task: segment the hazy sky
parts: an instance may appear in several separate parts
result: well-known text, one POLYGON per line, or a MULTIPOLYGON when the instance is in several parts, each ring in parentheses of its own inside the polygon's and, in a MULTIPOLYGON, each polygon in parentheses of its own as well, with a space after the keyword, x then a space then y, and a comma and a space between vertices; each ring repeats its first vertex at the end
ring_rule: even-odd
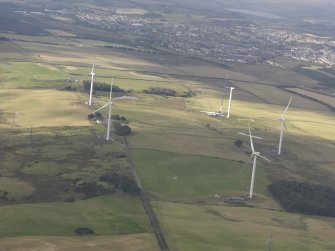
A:
MULTIPOLYGON (((333 20, 335 19, 335 0, 207 0, 207 3, 211 2, 223 6, 233 6, 234 8, 249 9, 264 11, 267 11, 271 13, 279 13, 283 15, 288 15, 292 17, 296 15, 301 17, 305 15, 306 16, 312 16, 316 18, 329 18, 333 20)), ((182 0, 185 1, 193 1, 191 0, 182 0)))

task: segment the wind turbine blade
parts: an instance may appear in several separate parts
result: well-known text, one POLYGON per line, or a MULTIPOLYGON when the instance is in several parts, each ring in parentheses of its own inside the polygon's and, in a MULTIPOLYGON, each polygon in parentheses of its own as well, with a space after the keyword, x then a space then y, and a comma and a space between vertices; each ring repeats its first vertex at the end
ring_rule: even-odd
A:
POLYGON ((283 124, 286 131, 288 131, 287 126, 286 128, 286 124, 285 120, 283 124))
POLYGON ((251 148, 253 153, 255 153, 253 142, 251 132, 250 123, 249 126, 249 130, 250 142, 251 148))
MULTIPOLYGON (((249 138, 250 135, 245 133, 239 132, 237 133, 241 135, 248 136, 249 138)), ((256 136, 252 136, 252 138, 260 139, 264 139, 263 138, 256 136)))
POLYGON ((120 109, 118 106, 113 103, 112 102, 112 106, 116 107, 116 108, 120 109))
POLYGON ((106 104, 95 111, 94 110, 93 114, 99 111, 109 105, 109 102, 107 103, 106 104))
POLYGON ((271 161, 265 157, 259 154, 257 154, 257 156, 262 158, 267 161, 271 163, 271 161))
POLYGON ((112 99, 112 91, 113 93, 112 88, 112 83, 111 85, 110 94, 110 98, 109 100, 111 103, 112 99))
POLYGON ((292 98, 293 97, 291 97, 287 106, 284 112, 282 117, 285 117, 287 111, 291 102, 292 98))
POLYGON ((241 169, 239 173, 239 175, 243 172, 246 167, 250 162, 253 156, 253 154, 251 154, 248 160, 241 169))
POLYGON ((91 73, 94 73, 95 63, 95 61, 92 66, 91 73))

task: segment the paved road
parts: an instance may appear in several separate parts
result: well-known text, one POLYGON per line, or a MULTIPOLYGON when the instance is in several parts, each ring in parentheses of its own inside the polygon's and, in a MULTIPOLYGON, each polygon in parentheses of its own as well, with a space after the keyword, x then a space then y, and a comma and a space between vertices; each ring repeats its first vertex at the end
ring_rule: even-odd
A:
POLYGON ((156 216, 153 210, 148 196, 142 185, 140 180, 137 174, 136 169, 128 143, 128 142, 125 136, 124 138, 125 144, 125 150, 127 159, 130 167, 130 171, 131 171, 133 177, 141 191, 141 199, 146 213, 149 218, 150 222, 155 234, 158 243, 161 251, 169 251, 168 245, 162 232, 158 221, 156 216))

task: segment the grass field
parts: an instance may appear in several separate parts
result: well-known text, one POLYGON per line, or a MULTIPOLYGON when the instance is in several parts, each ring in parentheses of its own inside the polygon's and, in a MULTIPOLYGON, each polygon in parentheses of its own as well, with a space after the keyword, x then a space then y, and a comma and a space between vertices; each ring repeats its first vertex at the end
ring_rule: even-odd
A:
POLYGON ((320 101, 333 107, 335 107, 335 98, 331 96, 328 96, 324 95, 309 91, 303 90, 305 89, 293 88, 286 88, 289 90, 302 95, 305 96, 309 97, 316 100, 320 100, 320 101))
POLYGON ((151 232, 150 224, 145 214, 140 200, 137 198, 102 196, 101 197, 85 200, 69 203, 44 203, 0 206, 0 213, 2 220, 0 231, 0 236, 5 237, 45 235, 46 236, 71 236, 75 235, 74 230, 80 227, 87 227, 94 230, 96 235, 142 233, 151 232))
MULTIPOLYGON (((215 194, 234 195, 246 195, 249 188, 250 180, 250 166, 242 172, 243 163, 221 159, 188 155, 184 155, 152 150, 134 150, 134 156, 140 177, 143 182, 144 187, 150 191, 159 198, 171 200, 207 200, 215 194)), ((257 172, 257 184, 254 192, 267 196, 267 179, 263 169, 259 164, 257 172)))
POLYGON ((52 90, 38 90, 16 89, 9 89, 5 90, 0 90, 0 96, 3 101, 0 106, 0 110, 12 113, 8 117, 7 125, 14 123, 14 126, 26 128, 34 127, 71 126, 88 126, 89 124, 87 120, 88 109, 84 104, 86 100, 77 93, 52 90))
POLYGON ((335 231, 335 224, 334 219, 313 217, 306 216, 262 209, 246 208, 240 207, 187 205, 163 202, 154 202, 155 209, 161 221, 161 224, 167 236, 168 242, 172 250, 195 251, 209 250, 214 251, 225 250, 229 251, 246 250, 254 251, 259 250, 268 250, 268 243, 270 235, 272 235, 272 250, 305 251, 329 251, 335 249, 335 242, 333 238, 335 231))
POLYGON ((60 86, 64 85, 65 76, 56 68, 52 68, 45 65, 27 62, 11 62, 6 64, 0 64, 0 70, 2 74, 0 85, 1 89, 26 88, 47 88, 60 86))
POLYGON ((118 251, 122 250, 127 251, 155 251, 159 250, 154 237, 153 234, 144 233, 144 234, 111 235, 104 236, 84 237, 69 237, 41 236, 27 237, 5 238, 0 238, 0 251, 6 251, 10 250, 21 251, 34 251, 38 250, 59 251, 89 251, 93 250, 98 251, 118 251))

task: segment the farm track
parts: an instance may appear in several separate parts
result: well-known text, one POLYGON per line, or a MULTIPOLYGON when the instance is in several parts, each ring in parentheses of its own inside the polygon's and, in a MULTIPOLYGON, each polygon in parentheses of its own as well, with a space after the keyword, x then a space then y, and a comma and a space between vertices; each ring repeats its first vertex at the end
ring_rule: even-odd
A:
POLYGON ((124 138, 125 144, 125 149, 126 157, 128 161, 132 175, 137 184, 141 191, 141 200, 143 204, 144 209, 146 213, 149 218, 150 222, 161 251, 169 251, 169 249, 165 238, 161 229, 157 218, 153 210, 148 196, 142 185, 140 180, 137 174, 136 169, 128 143, 128 142, 125 136, 124 138))

